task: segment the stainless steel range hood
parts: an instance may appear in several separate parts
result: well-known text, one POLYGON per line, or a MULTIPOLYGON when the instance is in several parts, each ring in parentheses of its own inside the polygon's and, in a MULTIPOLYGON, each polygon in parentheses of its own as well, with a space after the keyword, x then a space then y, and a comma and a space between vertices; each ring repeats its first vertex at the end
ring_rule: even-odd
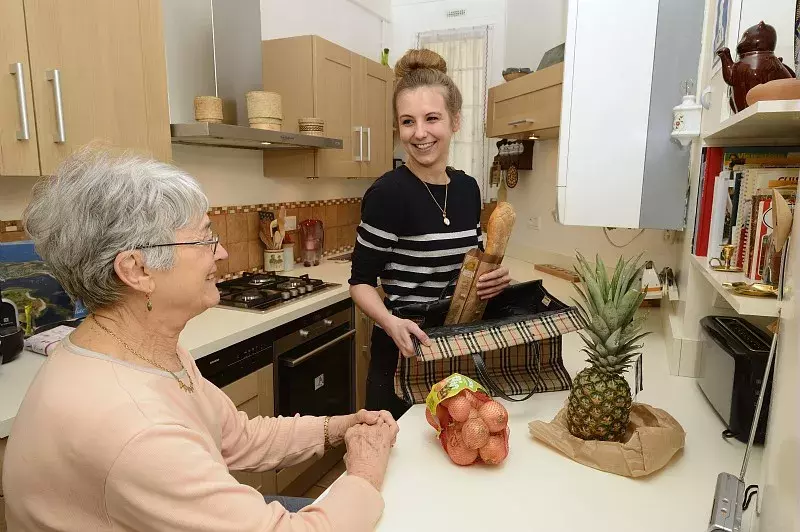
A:
POLYGON ((262 89, 261 24, 260 0, 162 0, 163 10, 172 143, 179 144, 255 149, 343 149, 342 139, 297 134, 297 124, 283 124, 284 131, 271 131, 249 128, 245 97, 248 91, 262 89), (194 120, 194 96, 215 95, 222 98, 224 118, 221 124, 200 123, 194 120))
POLYGON ((219 124, 195 122, 183 124, 171 124, 172 142, 178 144, 216 146, 250 149, 306 149, 310 148, 323 149, 342 149, 343 145, 342 139, 313 136, 280 131, 271 131, 225 124, 219 124))

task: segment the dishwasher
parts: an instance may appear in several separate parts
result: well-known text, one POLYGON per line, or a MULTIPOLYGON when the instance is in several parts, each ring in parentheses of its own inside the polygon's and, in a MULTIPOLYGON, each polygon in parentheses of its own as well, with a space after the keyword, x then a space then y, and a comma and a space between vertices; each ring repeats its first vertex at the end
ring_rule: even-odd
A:
POLYGON ((283 416, 292 416, 296 414, 319 416, 339 415, 352 413, 355 407, 354 388, 354 352, 355 334, 352 305, 349 300, 328 307, 284 326, 277 331, 273 346, 276 368, 275 380, 276 392, 276 413, 283 416))

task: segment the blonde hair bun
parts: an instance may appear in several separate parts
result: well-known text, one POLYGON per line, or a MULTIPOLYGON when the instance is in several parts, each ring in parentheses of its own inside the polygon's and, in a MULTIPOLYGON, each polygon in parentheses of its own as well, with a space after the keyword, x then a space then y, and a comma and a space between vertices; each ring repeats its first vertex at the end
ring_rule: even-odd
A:
POLYGON ((415 70, 430 69, 446 74, 447 72, 447 65, 445 59, 440 55, 434 51, 429 49, 410 49, 397 62, 394 69, 396 79, 402 79, 415 70))

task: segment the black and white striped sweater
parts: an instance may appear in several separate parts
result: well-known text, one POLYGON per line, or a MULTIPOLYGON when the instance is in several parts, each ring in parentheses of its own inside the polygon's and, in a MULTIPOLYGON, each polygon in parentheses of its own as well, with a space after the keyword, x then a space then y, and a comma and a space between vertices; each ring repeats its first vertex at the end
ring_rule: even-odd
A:
POLYGON ((401 166, 378 179, 365 193, 357 239, 352 259, 351 285, 366 284, 377 286, 378 277, 387 296, 386 304, 389 309, 408 303, 434 301, 444 294, 451 295, 466 251, 478 247, 481 239, 480 216, 482 205, 480 191, 475 179, 460 171, 448 168, 447 172, 451 180, 447 190, 447 215, 451 225, 444 224, 442 213, 431 195, 443 206, 445 202, 445 185, 428 185, 430 189, 405 166, 401 166))

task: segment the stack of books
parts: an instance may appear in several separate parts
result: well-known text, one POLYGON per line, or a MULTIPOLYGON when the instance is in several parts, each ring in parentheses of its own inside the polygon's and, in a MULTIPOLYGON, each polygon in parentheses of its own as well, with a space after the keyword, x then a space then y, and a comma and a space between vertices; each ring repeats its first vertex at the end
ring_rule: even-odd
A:
POLYGON ((796 200, 798 181, 800 177, 800 147, 794 148, 731 148, 729 152, 721 148, 706 148, 702 164, 693 247, 693 254, 700 256, 714 257, 719 256, 722 245, 731 244, 736 246, 735 266, 743 269, 748 278, 760 282, 773 227, 771 206, 773 190, 779 190, 793 209, 796 200))

